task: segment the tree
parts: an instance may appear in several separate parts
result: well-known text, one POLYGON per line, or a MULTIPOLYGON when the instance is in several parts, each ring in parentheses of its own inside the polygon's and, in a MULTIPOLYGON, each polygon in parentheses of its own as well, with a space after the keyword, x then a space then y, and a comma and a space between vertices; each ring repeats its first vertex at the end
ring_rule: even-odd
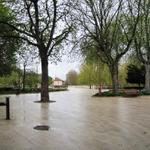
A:
POLYGON ((136 49, 137 55, 141 62, 144 64, 146 72, 145 77, 145 88, 146 92, 150 94, 150 33, 150 1, 148 0, 142 0, 141 4, 140 13, 140 19, 137 27, 138 31, 137 29, 136 35, 134 41, 134 48, 136 49))
POLYGON ((71 31, 72 30, 72 26, 65 22, 68 12, 68 8, 66 4, 68 0, 62 2, 55 0, 42 0, 44 1, 36 0, 14 0, 16 1, 9 2, 5 2, 6 5, 10 7, 13 14, 17 18, 16 21, 6 21, 0 20, 0 24, 3 24, 19 33, 19 36, 15 36, 9 35, 10 38, 17 38, 21 39, 25 41, 29 44, 36 47, 41 60, 42 75, 41 88, 41 102, 48 102, 49 100, 48 85, 48 58, 50 58, 50 60, 56 60, 59 56, 60 47, 62 50, 62 41, 66 39, 68 35, 71 31))
POLYGON ((76 71, 74 70, 70 70, 67 74, 66 76, 67 84, 72 85, 76 85, 77 83, 77 76, 78 76, 76 71))
POLYGON ((96 79, 97 81, 97 76, 96 72, 97 70, 96 65, 92 64, 89 64, 85 63, 81 65, 80 72, 78 75, 78 83, 84 85, 89 85, 90 90, 92 86, 94 83, 95 85, 96 79))
POLYGON ((0 86, 4 87, 8 87, 6 86, 11 87, 19 88, 20 90, 21 85, 21 81, 20 74, 21 70, 17 69, 12 69, 14 70, 10 73, 12 74, 8 74, 10 75, 0 77, 0 86))
POLYGON ((81 43, 80 48, 81 53, 83 58, 84 58, 84 62, 82 66, 81 67, 79 77, 79 81, 84 81, 84 82, 89 84, 91 88, 91 86, 92 84, 100 86, 106 84, 106 85, 110 85, 111 83, 110 79, 110 75, 108 71, 108 67, 103 63, 99 57, 99 56, 96 55, 96 51, 95 48, 86 41, 86 42, 81 43))
MULTIPOLYGON (((3 36, 9 33, 9 34, 16 35, 16 33, 9 28, 6 27, 6 25, 0 24, 0 61, 1 62, 0 65, 0 76, 3 76, 11 73, 12 69, 15 64, 15 53, 17 49, 19 46, 19 41, 18 41, 14 39, 10 39, 6 37, 4 37, 2 38, 1 36, 3 36)), ((10 10, 5 7, 0 2, 0 20, 7 21, 11 21, 15 19, 10 17, 9 18, 10 10)))
POLYGON ((133 65, 129 65, 127 68, 127 76, 126 80, 128 83, 137 84, 139 85, 140 88, 140 85, 145 83, 145 67, 143 66, 139 68, 137 66, 133 65))
POLYGON ((39 82, 40 84, 40 80, 41 76, 38 74, 32 71, 28 71, 26 74, 26 86, 30 88, 31 89, 32 88, 33 89, 37 89, 38 87, 39 82))
POLYGON ((100 64, 99 66, 99 61, 96 60, 98 59, 95 54, 91 53, 94 51, 90 50, 94 47, 89 47, 91 46, 85 48, 86 42, 84 43, 85 42, 81 43, 80 47, 81 51, 81 53, 84 59, 84 63, 81 65, 80 72, 78 76, 78 82, 83 84, 83 83, 87 85, 89 85, 89 86, 91 90, 92 85, 98 83, 98 79, 100 82, 99 78, 100 80, 100 74, 97 74, 97 72, 99 72, 100 67, 99 69, 100 64))
POLYGON ((98 61, 98 63, 93 62, 89 63, 85 62, 81 65, 80 71, 78 75, 78 84, 85 85, 89 85, 90 89, 92 85, 98 85, 96 86, 105 85, 109 85, 111 84, 110 77, 107 67, 107 66, 101 63, 101 65, 98 61))
POLYGON ((127 69, 128 63, 124 63, 120 65, 119 68, 119 86, 122 88, 126 86, 127 86, 127 80, 126 82, 127 74, 127 69))
POLYGON ((22 43, 19 50, 17 52, 18 55, 16 56, 18 56, 17 61, 17 65, 18 63, 20 67, 22 64, 23 69, 22 78, 22 88, 24 92, 26 85, 26 70, 28 66, 32 64, 33 66, 34 59, 35 61, 38 56, 36 56, 36 54, 34 50, 34 47, 32 46, 27 45, 25 42, 22 42, 22 43))
POLYGON ((96 48, 92 49, 94 50, 96 55, 101 59, 101 61, 108 65, 112 80, 112 85, 114 94, 118 94, 118 68, 119 62, 123 55, 125 55, 130 48, 134 36, 136 31, 136 27, 138 22, 139 16, 139 14, 140 0, 138 2, 138 8, 134 8, 133 1, 115 0, 117 1, 107 0, 96 0, 98 1, 90 0, 82 0, 82 1, 71 4, 74 9, 72 12, 71 18, 74 22, 78 23, 78 30, 83 34, 79 34, 81 35, 80 42, 86 41, 87 44, 96 48), (133 16, 133 11, 136 18, 136 20, 133 16), (133 22, 134 19, 134 24, 133 22))

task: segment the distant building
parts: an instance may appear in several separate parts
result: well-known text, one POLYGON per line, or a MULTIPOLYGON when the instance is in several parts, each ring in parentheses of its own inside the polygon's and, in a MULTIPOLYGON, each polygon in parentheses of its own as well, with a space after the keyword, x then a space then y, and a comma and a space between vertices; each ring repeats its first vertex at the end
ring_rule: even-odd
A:
POLYGON ((65 81, 62 80, 56 77, 53 81, 53 83, 52 83, 54 87, 60 87, 65 85, 65 81))

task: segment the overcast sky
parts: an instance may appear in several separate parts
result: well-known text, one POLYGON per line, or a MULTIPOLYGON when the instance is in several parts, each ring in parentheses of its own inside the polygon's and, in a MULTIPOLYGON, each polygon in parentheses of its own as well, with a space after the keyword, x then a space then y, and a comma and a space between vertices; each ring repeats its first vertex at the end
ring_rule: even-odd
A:
POLYGON ((51 76, 53 78, 57 77, 63 79, 61 80, 66 80, 66 75, 71 69, 72 71, 72 69, 77 71, 78 72, 79 72, 80 64, 81 63, 77 61, 75 62, 74 62, 70 63, 72 62, 62 61, 64 62, 59 62, 57 65, 53 64, 49 64, 49 76, 51 76))

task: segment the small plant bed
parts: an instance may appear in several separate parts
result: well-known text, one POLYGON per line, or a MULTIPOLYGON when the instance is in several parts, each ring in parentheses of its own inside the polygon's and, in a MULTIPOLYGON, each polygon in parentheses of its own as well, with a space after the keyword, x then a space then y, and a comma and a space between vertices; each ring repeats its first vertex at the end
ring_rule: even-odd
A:
POLYGON ((146 91, 140 91, 139 95, 142 96, 150 96, 150 94, 145 92, 146 91))
POLYGON ((92 96, 95 97, 109 97, 122 96, 125 94, 121 91, 117 94, 115 94, 111 91, 107 91, 105 92, 100 93, 102 94, 97 93, 92 96))
POLYGON ((135 97, 141 95, 138 91, 139 90, 133 89, 120 89, 118 94, 114 94, 110 89, 110 91, 102 92, 101 94, 97 93, 92 96, 96 97, 113 97, 117 96, 128 97, 135 97))
POLYGON ((112 91, 102 92, 101 94, 97 93, 92 96, 94 97, 112 97, 119 96, 126 97, 130 97, 145 96, 150 96, 150 94, 147 93, 143 91, 140 91, 136 89, 122 89, 124 90, 120 90, 118 94, 113 94, 113 92, 112 91))
POLYGON ((47 101, 44 101, 46 102, 40 101, 33 101, 36 103, 55 103, 57 101, 51 100, 47 101))

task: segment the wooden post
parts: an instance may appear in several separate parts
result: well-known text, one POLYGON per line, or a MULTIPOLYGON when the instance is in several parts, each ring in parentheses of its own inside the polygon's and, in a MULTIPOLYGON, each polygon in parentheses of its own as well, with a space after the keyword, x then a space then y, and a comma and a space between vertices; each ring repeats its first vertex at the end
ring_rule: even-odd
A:
POLYGON ((6 120, 10 120, 10 110, 9 97, 6 97, 6 120))

